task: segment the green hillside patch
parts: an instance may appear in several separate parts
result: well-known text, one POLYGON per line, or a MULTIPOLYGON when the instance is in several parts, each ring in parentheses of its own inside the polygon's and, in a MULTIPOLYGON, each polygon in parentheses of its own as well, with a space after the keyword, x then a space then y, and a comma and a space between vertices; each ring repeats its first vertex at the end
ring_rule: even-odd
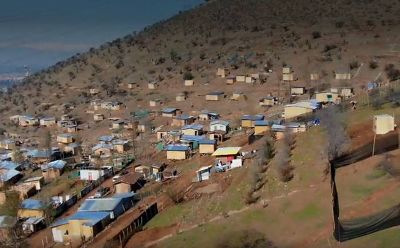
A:
POLYGON ((366 185, 352 185, 350 188, 350 190, 356 200, 359 200, 367 197, 372 194, 375 190, 374 188, 366 185))
POLYGON ((309 203, 309 204, 305 206, 302 210, 299 211, 294 213, 293 216, 296 220, 300 220, 302 221, 312 219, 317 217, 320 216, 321 212, 321 209, 314 203, 309 203))

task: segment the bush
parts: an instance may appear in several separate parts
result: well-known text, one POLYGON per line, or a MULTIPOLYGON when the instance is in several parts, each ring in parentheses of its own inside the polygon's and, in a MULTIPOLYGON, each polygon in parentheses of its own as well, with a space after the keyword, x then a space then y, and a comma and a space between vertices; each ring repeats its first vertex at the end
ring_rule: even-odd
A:
POLYGON ((321 33, 319 31, 316 31, 312 32, 312 36, 314 40, 315 39, 321 38, 321 33))
POLYGON ((360 65, 358 61, 354 61, 350 63, 349 62, 349 66, 350 70, 356 69, 360 67, 360 65))
POLYGON ((378 64, 377 61, 370 61, 369 63, 369 67, 370 69, 374 69, 378 68, 378 64))
POLYGON ((183 76, 183 79, 186 80, 193 80, 194 78, 193 74, 190 72, 185 72, 183 76))

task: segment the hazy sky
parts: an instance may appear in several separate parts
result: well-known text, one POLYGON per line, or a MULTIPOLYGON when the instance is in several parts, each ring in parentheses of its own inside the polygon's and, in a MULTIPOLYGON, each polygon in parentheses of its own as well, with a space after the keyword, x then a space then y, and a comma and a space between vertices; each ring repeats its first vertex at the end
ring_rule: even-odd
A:
POLYGON ((45 67, 76 53, 84 51, 90 48, 141 29, 150 24, 172 16, 182 10, 192 8, 205 0, 0 0, 0 74, 21 71, 24 65, 37 69, 45 67))

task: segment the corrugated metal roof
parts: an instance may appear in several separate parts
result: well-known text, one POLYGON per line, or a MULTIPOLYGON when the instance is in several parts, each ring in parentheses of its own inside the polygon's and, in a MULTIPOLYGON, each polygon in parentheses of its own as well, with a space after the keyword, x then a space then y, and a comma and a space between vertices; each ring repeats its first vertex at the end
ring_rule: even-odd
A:
POLYGON ((42 217, 31 217, 27 219, 24 223, 31 224, 37 224, 44 220, 44 218, 42 217))
POLYGON ((214 144, 217 142, 215 140, 205 139, 201 140, 200 139, 199 144, 214 144))
POLYGON ((241 147, 221 147, 223 148, 219 148, 211 155, 214 156, 222 156, 235 155, 239 153, 241 149, 241 147))
POLYGON ((0 162, 0 169, 15 170, 19 168, 20 168, 21 165, 11 161, 4 161, 0 162))
POLYGON ((171 151, 187 151, 189 150, 189 146, 188 145, 176 144, 170 144, 172 145, 167 145, 164 149, 164 150, 171 151))
POLYGON ((20 175, 21 173, 19 171, 12 169, 8 170, 4 170, 0 172, 0 180, 4 182, 7 182, 15 177, 20 175))
POLYGON ((45 170, 49 168, 57 169, 61 169, 60 170, 64 168, 67 163, 65 161, 61 160, 57 160, 52 162, 51 162, 47 164, 42 165, 41 168, 43 170, 45 170))
POLYGON ((106 136, 101 136, 97 139, 100 141, 105 142, 110 142, 115 138, 112 136, 108 136, 104 135, 106 136))
POLYGON ((177 108, 165 108, 161 111, 164 113, 171 113, 177 111, 177 108))
POLYGON ((74 214, 66 218, 58 220, 51 225, 51 227, 54 227, 66 224, 71 220, 85 220, 85 225, 90 226, 92 226, 105 219, 110 216, 110 212, 95 212, 79 211, 74 214))
POLYGON ((215 125, 222 125, 227 126, 231 123, 229 121, 221 120, 215 120, 217 121, 212 121, 210 124, 210 126, 215 125))
POLYGON ((191 125, 184 125, 186 126, 182 127, 182 130, 192 129, 197 130, 201 130, 203 129, 203 125, 199 124, 193 124, 191 125))
POLYGON ((81 206, 80 205, 79 211, 101 212, 104 211, 113 211, 121 202, 123 198, 100 198, 98 199, 89 199, 85 200, 81 206))
POLYGON ((187 141, 192 142, 190 141, 199 142, 200 140, 204 140, 205 138, 205 136, 201 136, 189 135, 182 135, 180 140, 183 141, 187 141))
POLYGON ((241 120, 251 120, 253 121, 262 120, 264 119, 264 115, 243 115, 241 118, 241 120))
POLYGON ((195 119, 194 118, 194 116, 189 115, 185 114, 181 114, 183 115, 176 116, 176 119, 181 120, 195 119))
POLYGON ((92 151, 95 151, 99 149, 111 149, 114 147, 110 144, 98 144, 92 148, 92 151))
POLYGON ((255 121, 254 124, 256 126, 269 126, 270 124, 268 121, 264 120, 257 120, 259 121, 255 121))
POLYGON ((21 208, 24 209, 40 210, 44 208, 45 206, 43 202, 39 200, 28 198, 30 199, 25 199, 21 204, 21 208))

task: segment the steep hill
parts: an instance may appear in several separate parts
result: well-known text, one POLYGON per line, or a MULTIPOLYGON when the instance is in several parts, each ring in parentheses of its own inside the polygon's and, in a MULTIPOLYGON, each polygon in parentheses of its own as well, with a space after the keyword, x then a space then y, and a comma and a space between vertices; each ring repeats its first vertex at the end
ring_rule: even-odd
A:
POLYGON ((176 106, 188 110, 201 110, 198 108, 213 108, 217 111, 226 112, 221 104, 204 104, 202 95, 209 91, 222 90, 229 94, 235 91, 241 91, 249 95, 253 94, 245 104, 233 106, 239 110, 243 108, 250 112, 261 112, 256 106, 258 98, 267 94, 276 92, 281 75, 280 71, 282 64, 289 64, 293 66, 299 84, 311 85, 308 74, 312 71, 318 71, 322 76, 321 82, 336 83, 332 76, 333 69, 348 68, 351 62, 354 77, 353 84, 374 80, 379 74, 379 69, 390 63, 396 63, 399 50, 398 41, 399 18, 396 16, 400 8, 400 2, 381 0, 376 1, 364 0, 351 1, 305 0, 284 1, 276 0, 214 0, 149 27, 137 34, 131 34, 70 58, 32 76, 1 98, 0 107, 3 116, 20 113, 51 115, 60 115, 60 108, 37 108, 42 103, 49 103, 55 105, 70 103, 78 107, 71 113, 79 118, 85 119, 89 101, 96 98, 122 101, 130 111, 148 107, 148 99, 162 98, 165 106, 176 106), (236 85, 228 88, 222 79, 216 78, 215 74, 217 67, 229 67, 232 74, 245 74, 273 69, 274 73, 268 75, 265 84, 250 88, 236 85), (183 77, 193 75, 195 80, 195 87, 187 89, 190 103, 175 103, 175 95, 183 90, 183 77), (161 85, 158 90, 149 93, 146 84, 150 81, 160 81, 161 85), (87 90, 91 88, 101 89, 100 95, 90 96, 87 90), (128 90, 127 83, 136 83, 136 89, 128 90), (377 62, 378 70, 368 66, 373 61, 377 62))

